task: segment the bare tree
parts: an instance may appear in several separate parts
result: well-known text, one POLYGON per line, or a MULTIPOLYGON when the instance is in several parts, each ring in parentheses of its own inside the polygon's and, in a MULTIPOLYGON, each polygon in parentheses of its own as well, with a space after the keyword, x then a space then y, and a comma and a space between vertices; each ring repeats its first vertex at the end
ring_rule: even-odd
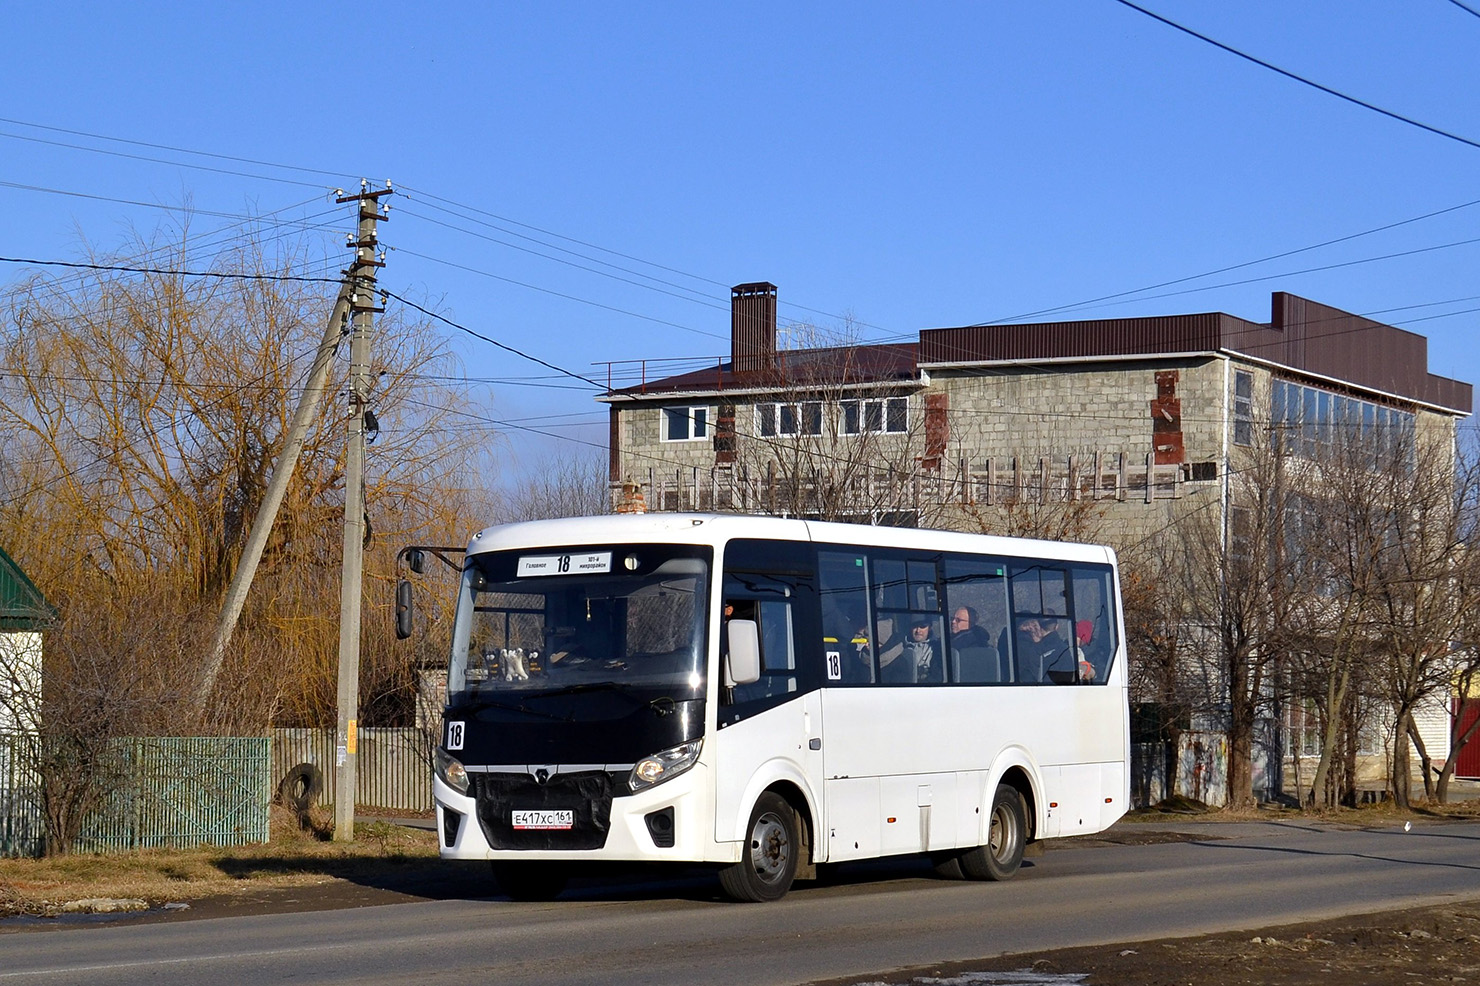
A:
MULTIPOLYGON (((255 275, 291 274, 303 258, 293 252, 270 254, 251 244, 199 264, 179 256, 177 267, 207 267, 232 277, 210 278, 112 273, 20 283, 0 298, 0 348, 9 371, 0 382, 0 459, 5 462, 0 538, 60 611, 68 626, 109 652, 133 655, 139 607, 173 607, 176 625, 195 628, 196 613, 215 611, 286 429, 296 386, 317 343, 329 299, 324 286, 255 275)), ((211 700, 203 710, 180 704, 197 660, 185 639, 169 673, 139 680, 155 707, 174 710, 170 730, 257 731, 271 723, 319 725, 333 707, 338 571, 337 535, 343 510, 343 407, 336 403, 312 429, 244 614, 241 634, 211 700)), ((367 465, 372 540, 366 566, 372 613, 391 578, 392 544, 468 530, 466 503, 483 461, 478 437, 442 426, 444 418, 466 402, 460 387, 442 382, 456 370, 444 338, 392 310, 377 323, 374 407, 381 426, 367 465)), ((399 650, 366 661, 366 704, 371 710, 410 709, 399 650)), ((60 728, 75 707, 43 703, 43 728, 60 728)), ((45 679, 58 679, 49 652, 45 679)), ((384 631, 367 620, 367 640, 384 631)))
POLYGON ((1120 552, 1122 597, 1127 645, 1133 739, 1160 748, 1160 755, 1139 763, 1145 774, 1132 781, 1141 804, 1151 799, 1153 778, 1158 775, 1164 780, 1163 797, 1170 799, 1182 795, 1179 756, 1183 737, 1194 716, 1218 706, 1216 686, 1207 679, 1213 668, 1200 645, 1205 635, 1192 621, 1192 612, 1183 593, 1168 591, 1167 587, 1183 583, 1183 549, 1180 529, 1174 526, 1128 547, 1120 552))
POLYGON ((1306 493, 1297 502, 1286 523, 1298 529, 1304 541, 1294 596, 1299 605, 1300 657, 1306 696, 1315 700, 1323 717, 1320 740, 1320 756, 1311 779, 1309 798, 1324 806, 1355 800, 1355 762, 1364 708, 1370 707, 1371 692, 1378 687, 1377 665, 1383 658, 1383 622, 1394 617, 1394 612, 1383 613, 1402 565, 1400 545, 1412 500, 1407 494, 1406 469, 1398 452, 1386 452, 1369 440, 1332 443, 1315 456, 1290 465, 1299 468, 1306 493))
POLYGON ((1412 800, 1410 740, 1418 738, 1427 797, 1434 796, 1427 756, 1413 718, 1415 709, 1436 692, 1447 698, 1456 666, 1452 644, 1460 638, 1466 614, 1476 603, 1473 583, 1462 569, 1472 563, 1465 544, 1464 504, 1473 501, 1477 479, 1474 459, 1456 462, 1453 442, 1445 435, 1394 443, 1386 462, 1377 463, 1373 471, 1374 496, 1389 507, 1385 542, 1377 557, 1381 566, 1375 590, 1372 630, 1382 660, 1377 671, 1381 693, 1392 710, 1390 789, 1397 804, 1407 807, 1412 800))
POLYGON ((771 391, 744 411, 732 407, 735 470, 747 479, 763 512, 828 520, 933 526, 939 522, 945 506, 940 491, 940 452, 929 445, 930 412, 912 399, 913 372, 891 377, 890 370, 899 362, 891 347, 862 346, 847 340, 845 327, 842 344, 781 352, 773 370, 758 375, 752 386, 771 391))
POLYGON ((503 494, 496 513, 505 523, 539 519, 598 515, 609 512, 610 502, 606 465, 600 455, 578 453, 570 456, 553 456, 545 459, 540 467, 515 476, 503 494))

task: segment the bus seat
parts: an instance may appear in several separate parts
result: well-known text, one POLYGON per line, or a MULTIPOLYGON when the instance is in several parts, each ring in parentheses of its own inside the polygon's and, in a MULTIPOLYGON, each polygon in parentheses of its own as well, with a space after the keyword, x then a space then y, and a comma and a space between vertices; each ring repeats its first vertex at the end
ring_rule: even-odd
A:
POLYGON ((961 647, 956 650, 959 672, 959 680, 968 683, 983 683, 998 682, 1002 680, 1000 665, 996 648, 987 645, 961 647))

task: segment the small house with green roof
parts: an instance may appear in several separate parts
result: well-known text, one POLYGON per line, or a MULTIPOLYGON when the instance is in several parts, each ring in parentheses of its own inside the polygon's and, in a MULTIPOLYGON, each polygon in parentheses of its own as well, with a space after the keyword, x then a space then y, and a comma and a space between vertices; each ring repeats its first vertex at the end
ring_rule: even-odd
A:
POLYGON ((35 726, 35 711, 40 702, 42 670, 42 632, 55 623, 58 613, 22 569, 4 550, 0 548, 0 732, 32 730, 35 726))

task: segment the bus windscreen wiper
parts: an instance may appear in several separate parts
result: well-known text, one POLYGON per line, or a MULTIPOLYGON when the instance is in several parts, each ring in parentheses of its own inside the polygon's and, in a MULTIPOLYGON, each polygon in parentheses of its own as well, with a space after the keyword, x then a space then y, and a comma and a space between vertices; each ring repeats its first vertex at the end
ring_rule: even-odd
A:
POLYGON ((637 706, 648 706, 660 717, 671 714, 676 708, 679 701, 668 695, 661 695, 650 700, 645 700, 632 694, 634 686, 626 683, 611 681, 595 681, 570 684, 539 692, 535 697, 545 698, 601 690, 611 691, 627 699, 637 706))
POLYGON ((535 717, 543 718, 563 722, 575 721, 571 715, 560 715, 529 708, 521 704, 515 704, 497 701, 480 697, 475 703, 478 708, 495 708, 500 710, 520 713, 535 717))

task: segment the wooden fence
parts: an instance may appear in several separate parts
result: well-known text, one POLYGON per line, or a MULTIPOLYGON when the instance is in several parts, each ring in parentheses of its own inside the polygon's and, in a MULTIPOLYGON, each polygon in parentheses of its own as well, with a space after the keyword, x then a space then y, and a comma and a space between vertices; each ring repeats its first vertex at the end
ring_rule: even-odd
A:
MULTIPOLYGON (((916 512, 951 504, 994 505, 1065 502, 1081 500, 1144 501, 1182 497, 1188 467, 1182 464, 1155 464, 1153 454, 1097 453, 1090 455, 958 459, 954 465, 901 477, 884 471, 864 471, 850 481, 847 499, 865 510, 912 510, 916 512)), ((666 470, 650 468, 645 477, 612 485, 612 505, 614 512, 669 511, 707 511, 767 514, 788 513, 792 505, 801 504, 803 514, 822 497, 802 480, 796 490, 782 493, 783 471, 773 462, 760 469, 731 464, 666 470)))

